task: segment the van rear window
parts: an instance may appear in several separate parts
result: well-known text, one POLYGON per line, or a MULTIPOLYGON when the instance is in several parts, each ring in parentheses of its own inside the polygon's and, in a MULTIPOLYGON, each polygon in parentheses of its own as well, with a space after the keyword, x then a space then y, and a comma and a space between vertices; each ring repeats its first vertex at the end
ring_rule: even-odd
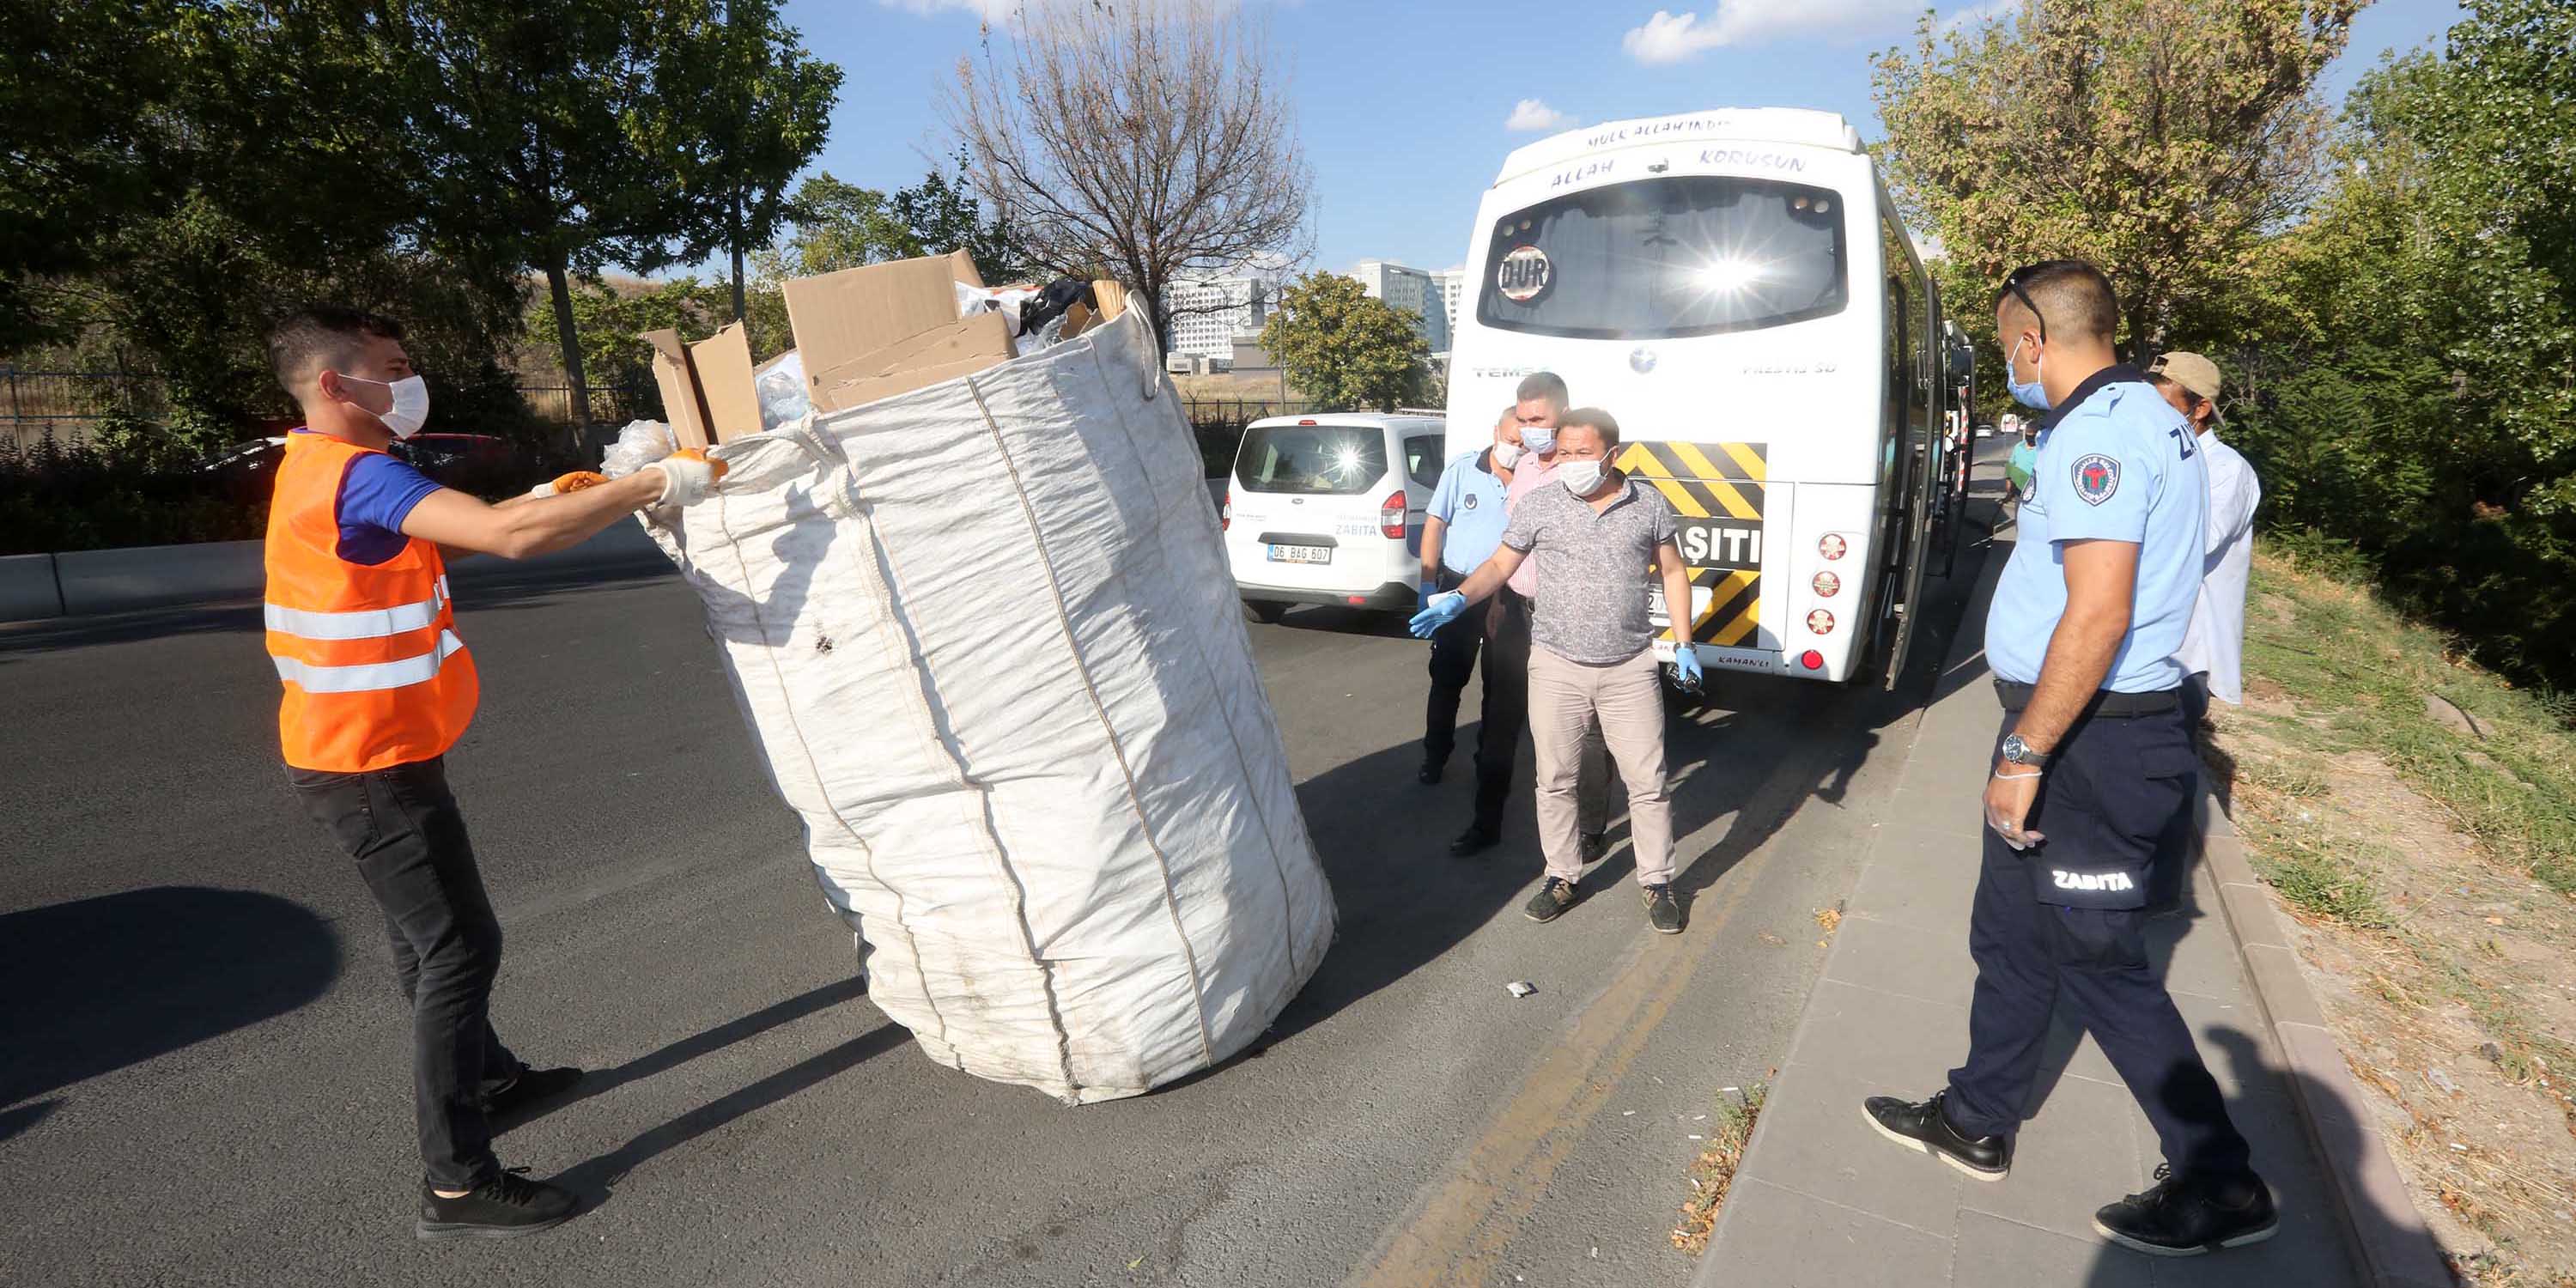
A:
POLYGON ((1366 491, 1385 474, 1388 466, 1384 431, 1376 427, 1323 425, 1258 426, 1248 431, 1238 454, 1237 477, 1253 491, 1304 494, 1354 494, 1366 491))
POLYGON ((1476 316, 1487 326, 1542 335, 1594 339, 1674 338, 1759 329, 1840 312, 1847 300, 1844 216, 1839 195, 1828 189, 1768 180, 1714 176, 1677 176, 1609 185, 1559 197, 1514 213, 1488 228, 1489 247, 1476 316))

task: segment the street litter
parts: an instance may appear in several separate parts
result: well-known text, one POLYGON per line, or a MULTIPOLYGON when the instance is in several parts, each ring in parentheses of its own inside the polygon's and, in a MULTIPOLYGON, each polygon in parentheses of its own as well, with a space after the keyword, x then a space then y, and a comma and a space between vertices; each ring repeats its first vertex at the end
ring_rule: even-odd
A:
POLYGON ((1526 981, 1512 981, 1506 985, 1508 992, 1515 997, 1526 997, 1534 994, 1537 990, 1533 983, 1526 981))
POLYGON ((1314 972, 1330 943, 1337 914, 1292 789, 1283 743, 1253 661, 1186 422, 1144 322, 1113 283, 1092 283, 1079 337, 1021 351, 1001 307, 959 317, 975 268, 962 255, 881 264, 785 283, 797 357, 755 374, 733 340, 657 347, 656 372, 687 427, 628 426, 609 462, 630 470, 700 433, 732 469, 705 505, 644 513, 644 525, 696 592, 774 787, 803 818, 820 890, 867 951, 871 999, 939 1063, 1081 1104, 1134 1095, 1221 1062, 1252 1045, 1314 972), (757 432, 791 370, 812 410, 757 432), (994 630, 996 594, 1012 603, 1013 630, 994 630))

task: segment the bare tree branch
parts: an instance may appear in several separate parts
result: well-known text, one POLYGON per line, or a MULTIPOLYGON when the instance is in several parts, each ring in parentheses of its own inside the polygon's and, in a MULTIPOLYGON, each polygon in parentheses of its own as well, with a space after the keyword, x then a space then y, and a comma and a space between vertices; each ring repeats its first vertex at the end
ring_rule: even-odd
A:
POLYGON ((963 59, 939 106, 968 159, 978 191, 1011 220, 1031 258, 1051 270, 1076 274, 1107 272, 1141 294, 1158 336, 1168 336, 1172 317, 1215 310, 1205 303, 1174 307, 1166 295, 1173 284, 1228 271, 1259 255, 1283 271, 1312 253, 1307 207, 1312 178, 1265 34, 1240 8, 1217 0, 1131 0, 1126 5, 1062 4, 1022 12, 996 55, 989 42, 983 60, 963 59))

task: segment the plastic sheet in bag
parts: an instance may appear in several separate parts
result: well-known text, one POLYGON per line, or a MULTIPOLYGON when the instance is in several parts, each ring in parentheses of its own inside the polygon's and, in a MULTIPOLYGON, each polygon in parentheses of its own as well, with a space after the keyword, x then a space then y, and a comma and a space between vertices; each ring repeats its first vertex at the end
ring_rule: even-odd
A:
POLYGON ((759 375, 755 383, 755 393, 759 405, 762 432, 770 432, 811 412, 812 406, 801 353, 791 350, 759 375))

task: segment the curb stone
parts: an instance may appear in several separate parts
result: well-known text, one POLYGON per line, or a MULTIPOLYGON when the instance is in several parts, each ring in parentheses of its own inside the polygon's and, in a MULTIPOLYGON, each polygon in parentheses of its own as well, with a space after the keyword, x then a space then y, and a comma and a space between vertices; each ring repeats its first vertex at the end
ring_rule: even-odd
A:
POLYGON ((2212 810, 2212 827, 2204 836, 2204 859, 2221 894, 2220 909, 2239 948, 2251 989, 2273 1031, 2308 1140, 2321 1162, 2347 1249, 2373 1288, 2451 1288, 2456 1283, 2375 1125, 2360 1107, 2365 1103, 2264 888, 2223 815, 2212 810), (2412 1229, 2386 1217, 2412 1217, 2412 1229))

